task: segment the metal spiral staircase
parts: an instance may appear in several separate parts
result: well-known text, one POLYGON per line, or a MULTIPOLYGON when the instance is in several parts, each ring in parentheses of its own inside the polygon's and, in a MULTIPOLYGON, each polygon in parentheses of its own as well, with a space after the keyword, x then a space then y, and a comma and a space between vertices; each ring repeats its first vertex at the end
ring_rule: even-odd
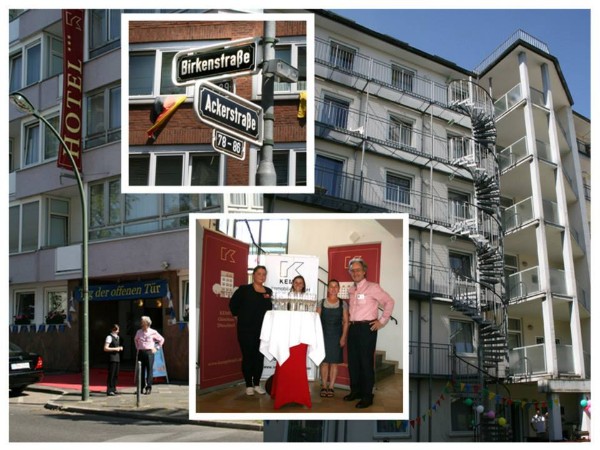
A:
MULTIPOLYGON (((503 383, 507 376, 508 366, 507 316, 504 280, 503 232, 501 224, 500 203, 499 168, 495 153, 496 133, 493 101, 484 88, 469 80, 458 80, 450 83, 448 89, 448 102, 451 109, 471 117, 472 137, 467 138, 451 158, 451 164, 469 171, 472 176, 475 190, 474 200, 465 219, 461 218, 452 226, 452 231, 456 234, 468 237, 474 243, 477 257, 477 271, 474 279, 455 274, 451 278, 452 308, 471 318, 477 325, 479 340, 479 366, 484 386, 503 383)), ((508 438, 502 431, 488 424, 481 428, 481 440, 488 441, 504 440, 508 438)), ((481 397, 480 404, 484 404, 487 399, 481 397)))

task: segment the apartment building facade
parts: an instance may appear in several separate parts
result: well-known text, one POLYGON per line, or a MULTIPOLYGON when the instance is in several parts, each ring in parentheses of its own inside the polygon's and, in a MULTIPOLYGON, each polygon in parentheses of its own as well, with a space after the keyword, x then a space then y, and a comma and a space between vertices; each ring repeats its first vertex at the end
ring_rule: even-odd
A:
POLYGON ((538 407, 548 414, 549 439, 559 440, 582 422, 581 398, 590 398, 590 332, 589 197, 590 121, 572 111, 573 102, 557 60, 543 43, 519 30, 476 69, 468 70, 329 12, 316 11, 315 74, 315 194, 264 196, 265 212, 355 211, 360 212, 404 212, 410 216, 409 247, 410 318, 409 345, 409 419, 404 421, 269 421, 265 428, 265 441, 308 439, 328 441, 525 441, 534 438, 529 422, 538 407))

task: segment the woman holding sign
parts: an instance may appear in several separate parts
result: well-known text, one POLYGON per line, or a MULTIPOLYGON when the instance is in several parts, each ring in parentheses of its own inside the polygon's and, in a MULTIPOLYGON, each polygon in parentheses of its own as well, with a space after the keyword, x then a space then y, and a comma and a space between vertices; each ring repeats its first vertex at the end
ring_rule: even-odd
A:
POLYGON ((137 331, 134 339, 136 348, 138 353, 138 360, 141 361, 141 372, 140 377, 142 389, 142 393, 150 396, 152 389, 154 357, 157 350, 163 346, 164 342, 164 338, 155 330, 151 328, 152 320, 147 316, 142 316, 141 319, 140 329, 137 331))
POLYGON ((272 309, 272 290, 264 285, 267 274, 265 266, 259 265, 254 268, 252 277, 254 281, 250 284, 240 286, 231 297, 229 305, 232 315, 237 317, 237 334, 242 356, 242 371, 246 386, 246 395, 265 394, 266 390, 259 385, 263 369, 264 357, 260 351, 260 336, 263 320, 267 311, 272 309))

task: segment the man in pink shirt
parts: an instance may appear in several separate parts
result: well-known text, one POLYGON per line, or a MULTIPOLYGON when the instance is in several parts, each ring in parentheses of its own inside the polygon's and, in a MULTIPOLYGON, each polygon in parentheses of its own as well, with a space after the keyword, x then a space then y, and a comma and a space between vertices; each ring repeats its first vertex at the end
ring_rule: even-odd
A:
POLYGON ((138 360, 141 361, 142 369, 140 377, 143 394, 150 395, 152 390, 154 355, 158 348, 162 347, 164 343, 164 338, 158 332, 150 327, 152 323, 151 318, 147 316, 142 316, 140 322, 140 328, 136 333, 134 340, 136 348, 138 352, 138 360))
POLYGON ((348 337, 348 364, 351 388, 351 392, 344 397, 344 401, 361 400, 356 404, 356 408, 367 408, 373 404, 373 389, 375 380, 374 367, 374 359, 377 337, 377 331, 385 326, 391 316, 394 306, 394 300, 377 283, 366 281, 367 264, 361 258, 353 258, 349 264, 349 272, 355 284, 349 288, 349 315, 350 323, 348 337), (378 306, 383 308, 382 317, 378 317, 378 306))

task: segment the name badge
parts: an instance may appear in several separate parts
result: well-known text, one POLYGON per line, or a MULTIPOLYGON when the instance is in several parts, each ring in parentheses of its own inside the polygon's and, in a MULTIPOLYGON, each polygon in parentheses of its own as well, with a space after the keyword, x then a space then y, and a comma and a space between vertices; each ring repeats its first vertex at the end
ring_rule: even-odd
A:
POLYGON ((357 294, 356 296, 357 300, 359 300, 364 301, 365 299, 365 294, 357 294))

